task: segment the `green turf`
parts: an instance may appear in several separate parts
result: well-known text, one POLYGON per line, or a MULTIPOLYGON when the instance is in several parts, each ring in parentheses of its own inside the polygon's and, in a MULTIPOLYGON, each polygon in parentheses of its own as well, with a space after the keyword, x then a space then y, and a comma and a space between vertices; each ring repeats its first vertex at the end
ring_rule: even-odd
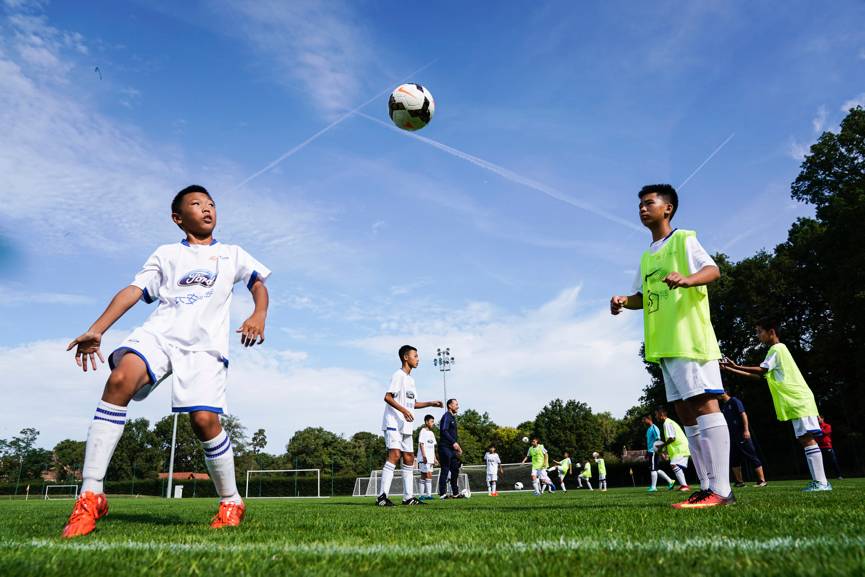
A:
POLYGON ((865 575, 865 479, 837 481, 832 493, 802 494, 803 483, 773 483, 765 489, 739 489, 737 506, 707 510, 675 511, 668 506, 683 495, 664 491, 653 495, 638 489, 617 489, 604 493, 579 490, 536 497, 525 493, 432 503, 424 507, 375 508, 369 498, 306 500, 250 500, 247 518, 240 529, 213 531, 206 525, 216 506, 212 500, 192 499, 169 501, 152 498, 116 498, 94 534, 65 543, 58 537, 72 504, 68 501, 0 501, 0 572, 1 576, 222 575, 439 575, 506 576, 609 575, 619 577, 691 575, 828 575, 865 575))

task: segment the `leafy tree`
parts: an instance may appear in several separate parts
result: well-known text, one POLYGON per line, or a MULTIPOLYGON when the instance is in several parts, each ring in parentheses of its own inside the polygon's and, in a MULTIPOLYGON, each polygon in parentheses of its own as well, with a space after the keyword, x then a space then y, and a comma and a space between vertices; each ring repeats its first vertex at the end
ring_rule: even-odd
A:
POLYGON ((263 428, 259 428, 253 435, 251 441, 251 445, 253 453, 257 454, 265 448, 267 444, 267 438, 265 430, 263 428))
MULTIPOLYGON (((192 429, 189 417, 185 413, 178 416, 177 429, 177 440, 175 448, 175 463, 174 470, 180 472, 206 472, 203 450, 192 429)), ((159 451, 162 464, 161 471, 166 473, 169 469, 169 463, 174 415, 169 415, 159 420, 155 425, 153 431, 156 439, 155 446, 159 451)))
MULTIPOLYGON (((144 418, 139 418, 128 421, 109 465, 106 477, 109 480, 125 480, 135 478, 156 478, 162 466, 163 462, 167 462, 168 454, 163 454, 160 448, 160 441, 155 432, 150 430, 149 421, 144 418)), ((178 427, 178 436, 180 431, 180 421, 178 427)), ((179 419, 188 421, 183 416, 179 419)), ((176 459, 176 470, 185 470, 177 468, 176 459)), ((170 435, 168 441, 170 443, 170 435)))
POLYGON ((57 473, 57 479, 61 482, 74 479, 77 471, 78 473, 83 466, 85 446, 86 442, 67 439, 56 444, 53 450, 54 466, 57 473))
POLYGON ((542 443, 551 454, 551 458, 558 458, 565 450, 569 451, 575 460, 582 460, 602 446, 602 437, 597 425, 597 421, 590 408, 585 403, 571 400, 565 402, 560 399, 556 399, 544 407, 535 419, 535 434, 540 437, 542 443))
POLYGON ((220 420, 222 427, 230 438, 234 453, 236 455, 245 453, 248 449, 246 433, 246 428, 241 423, 238 417, 226 414, 221 416, 220 420))

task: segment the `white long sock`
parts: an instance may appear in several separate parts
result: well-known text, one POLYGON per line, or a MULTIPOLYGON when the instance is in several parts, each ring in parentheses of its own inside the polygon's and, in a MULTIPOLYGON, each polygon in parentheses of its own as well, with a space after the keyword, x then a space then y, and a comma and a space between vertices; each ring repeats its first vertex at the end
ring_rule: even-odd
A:
POLYGON ((395 469, 395 465, 389 462, 386 462, 383 467, 382 471, 381 484, 381 494, 388 495, 390 491, 391 486, 393 479, 395 469))
POLYGON ((651 476, 651 488, 656 488, 658 476, 658 472, 656 471, 651 471, 650 478, 651 476))
POLYGON ((88 432, 84 462, 82 471, 83 479, 81 492, 90 491, 97 494, 104 492, 103 482, 110 461, 123 432, 126 420, 127 407, 118 406, 100 400, 98 404, 88 432))
POLYGON ((202 443, 205 454, 205 462, 209 473, 222 502, 240 503, 242 500, 238 492, 235 478, 234 457, 231 441, 223 429, 217 436, 210 440, 202 443))
POLYGON ((657 471, 658 476, 659 476, 663 479, 665 483, 669 484, 673 481, 672 480, 663 470, 659 469, 657 471))
POLYGON ((592 491, 593 491, 593 489, 591 483, 589 479, 586 479, 586 482, 589 490, 592 491))
POLYGON ((685 426, 684 429, 688 442, 689 447, 691 454, 691 459, 700 484, 701 490, 708 490, 710 484, 707 470, 704 464, 702 447, 700 440, 700 432, 699 425, 685 426))
POLYGON ((822 484, 826 484, 827 480, 825 475, 823 463, 822 454, 817 444, 805 447, 805 452, 806 460, 808 464, 812 479, 822 484))
POLYGON ((560 481, 560 485, 563 492, 567 492, 567 489, 563 477, 560 481))
POLYGON ((709 472, 710 483, 710 490, 721 496, 727 496, 731 493, 729 465, 730 443, 729 430, 725 418, 721 412, 698 416, 697 422, 700 429, 700 435, 703 451, 702 457, 707 461, 706 467, 709 472), (705 458, 708 452, 708 459, 705 458))
POLYGON ((432 480, 430 479, 425 479, 424 483, 425 487, 425 495, 429 497, 433 496, 432 495, 432 480))
POLYGON ((685 477, 684 471, 677 465, 673 465, 672 468, 678 482, 682 486, 686 486, 687 484, 685 477))
POLYGON ((541 489, 539 480, 536 479, 532 481, 532 482, 534 490, 536 493, 540 493, 541 489))
POLYGON ((491 489, 492 493, 496 493, 496 488, 497 482, 495 481, 491 481, 491 489))
POLYGON ((413 498, 414 494, 414 481, 413 474, 414 470, 413 466, 403 465, 401 469, 403 480, 403 499, 406 500, 413 498))

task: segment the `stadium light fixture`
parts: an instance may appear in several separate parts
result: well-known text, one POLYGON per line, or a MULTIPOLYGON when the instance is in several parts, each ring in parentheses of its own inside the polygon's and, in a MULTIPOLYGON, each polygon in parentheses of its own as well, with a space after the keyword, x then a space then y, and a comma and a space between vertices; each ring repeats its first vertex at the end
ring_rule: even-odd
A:
POLYGON ((441 371, 443 379, 444 401, 446 403, 448 399, 446 380, 446 375, 451 369, 451 368, 455 363, 455 359, 451 354, 450 347, 445 347, 444 349, 440 348, 437 349, 436 356, 433 360, 433 364, 441 371))

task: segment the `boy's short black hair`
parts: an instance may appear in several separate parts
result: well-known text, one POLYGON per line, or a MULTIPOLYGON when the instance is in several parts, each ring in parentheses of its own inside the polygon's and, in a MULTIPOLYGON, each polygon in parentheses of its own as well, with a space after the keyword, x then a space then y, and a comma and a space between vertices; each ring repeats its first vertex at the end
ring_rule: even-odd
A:
POLYGON ((404 362, 405 355, 412 351, 418 351, 415 347, 408 345, 404 345, 400 347, 398 352, 400 361, 404 362))
POLYGON ((490 444, 492 445, 489 445, 487 449, 490 450, 490 449, 494 449, 496 448, 494 444, 490 444))
POLYGON ((435 421, 435 417, 433 415, 429 414, 428 414, 426 415, 425 415, 423 420, 425 422, 431 419, 435 421))
POLYGON ((171 204, 171 209, 173 214, 179 214, 183 197, 188 194, 195 193, 202 193, 207 195, 212 201, 212 197, 205 187, 194 184, 189 186, 188 186, 178 192, 175 196, 171 204))
POLYGON ((670 217, 671 221, 677 210, 679 202, 677 193, 674 187, 669 184, 650 184, 642 187, 637 196, 641 198, 646 195, 654 193, 664 199, 664 201, 672 205, 673 209, 670 217))
POLYGON ((776 334, 779 335, 779 325, 778 320, 772 317, 766 316, 757 320, 756 325, 766 331, 774 330, 776 334))
POLYGON ((655 412, 656 414, 659 413, 666 415, 669 415, 668 410, 665 406, 661 405, 660 405, 656 407, 655 412))
POLYGON ((653 422, 653 416, 650 414, 644 414, 643 417, 643 419, 648 420, 653 422))

